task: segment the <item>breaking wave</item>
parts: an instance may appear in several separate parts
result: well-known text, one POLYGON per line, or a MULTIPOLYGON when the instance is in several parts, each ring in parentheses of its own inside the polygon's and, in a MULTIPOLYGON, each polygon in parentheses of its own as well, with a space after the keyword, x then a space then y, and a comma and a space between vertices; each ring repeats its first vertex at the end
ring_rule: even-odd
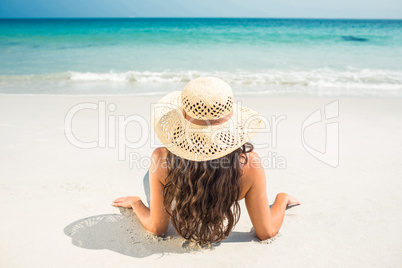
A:
MULTIPOLYGON (((109 72, 105 73, 83 72, 70 71, 62 73, 51 74, 0 76, 0 93, 13 93, 6 90, 10 85, 23 83, 25 88, 27 83, 44 84, 51 84, 55 87, 73 85, 85 85, 86 90, 77 93, 85 94, 89 93, 96 94, 96 89, 88 92, 87 88, 98 84, 104 87, 109 86, 110 91, 101 93, 114 94, 128 93, 119 91, 119 87, 125 88, 130 87, 134 90, 149 85, 154 85, 149 88, 158 93, 158 85, 163 86, 167 84, 184 84, 195 78, 205 76, 213 76, 220 77, 232 86, 236 94, 271 94, 288 92, 293 93, 319 95, 338 95, 359 96, 363 95, 384 96, 402 96, 402 71, 390 70, 356 69, 351 68, 340 70, 325 68, 310 70, 286 70, 240 71, 229 72, 219 71, 210 72, 198 71, 167 71, 157 72, 145 71, 109 72)), ((43 92, 31 92, 24 93, 34 94, 43 92)), ((153 93, 148 90, 145 94, 153 93)), ((141 90, 135 93, 141 94, 141 90)))

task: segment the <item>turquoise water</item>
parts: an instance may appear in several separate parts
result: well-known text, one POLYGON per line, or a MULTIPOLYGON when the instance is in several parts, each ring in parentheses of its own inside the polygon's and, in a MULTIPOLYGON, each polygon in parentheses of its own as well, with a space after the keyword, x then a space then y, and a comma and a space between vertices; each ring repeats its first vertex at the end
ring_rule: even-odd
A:
POLYGON ((168 91, 180 89, 187 82, 196 77, 208 75, 219 76, 232 85, 236 94, 251 95, 284 95, 347 96, 402 96, 402 20, 349 20, 285 19, 37 19, 33 20, 0 20, 0 94, 163 94, 168 91))

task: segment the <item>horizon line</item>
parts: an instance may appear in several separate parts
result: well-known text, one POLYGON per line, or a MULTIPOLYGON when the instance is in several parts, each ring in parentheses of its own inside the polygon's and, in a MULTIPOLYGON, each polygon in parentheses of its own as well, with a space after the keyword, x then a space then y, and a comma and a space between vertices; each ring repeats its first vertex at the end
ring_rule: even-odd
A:
POLYGON ((366 20, 402 20, 402 18, 353 18, 349 17, 341 18, 331 18, 309 17, 147 17, 132 16, 128 17, 0 17, 0 20, 7 19, 9 20, 14 19, 18 20, 19 19, 77 19, 295 19, 304 20, 302 19, 309 20, 366 20))

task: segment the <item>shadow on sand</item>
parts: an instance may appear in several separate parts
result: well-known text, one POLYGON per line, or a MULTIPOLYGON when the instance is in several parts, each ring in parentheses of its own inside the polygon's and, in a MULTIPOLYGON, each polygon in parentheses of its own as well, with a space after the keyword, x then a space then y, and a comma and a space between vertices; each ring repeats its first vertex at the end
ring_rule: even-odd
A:
MULTIPOLYGON (((187 241, 178 235, 171 223, 165 237, 158 237, 146 231, 135 214, 131 209, 119 208, 121 214, 107 214, 92 216, 75 221, 64 228, 64 233, 72 239, 72 242, 75 246, 88 249, 106 249, 132 257, 141 258, 160 253, 162 257, 165 253, 185 253, 196 252, 203 249, 187 241)), ((260 241, 255 235, 253 228, 248 232, 239 232, 233 231, 226 239, 212 247, 213 248, 225 243, 242 242, 258 242, 260 241)), ((144 177, 144 190, 147 198, 148 206, 150 201, 149 178, 148 172, 144 177)))
MULTIPOLYGON (((157 237, 147 232, 138 220, 134 213, 127 209, 121 209, 122 214, 106 214, 93 216, 81 219, 70 224, 64 228, 64 233, 72 239, 72 244, 78 247, 89 249, 106 249, 132 257, 141 258, 156 254, 162 255, 172 253, 194 253, 203 249, 183 239, 175 232, 174 228, 170 225, 167 234, 163 237, 157 237)), ((212 247, 213 248, 225 243, 236 242, 244 242, 259 241, 259 239, 252 235, 252 232, 239 232, 233 231, 226 239, 212 247)))
POLYGON ((81 219, 72 223, 65 227, 64 232, 67 236, 71 237, 73 244, 78 247, 89 249, 107 249, 122 254, 133 257, 141 258, 156 254, 161 254, 162 256, 166 253, 186 253, 197 250, 189 247, 181 237, 157 237, 147 232, 142 226, 135 215, 128 215, 133 213, 126 209, 119 209, 123 214, 103 214, 81 219))

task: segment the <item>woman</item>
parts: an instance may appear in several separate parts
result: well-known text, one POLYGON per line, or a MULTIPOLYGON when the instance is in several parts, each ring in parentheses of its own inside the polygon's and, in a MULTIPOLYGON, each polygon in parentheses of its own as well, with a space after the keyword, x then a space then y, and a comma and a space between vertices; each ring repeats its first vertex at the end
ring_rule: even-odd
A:
POLYGON ((234 103, 233 94, 230 86, 220 79, 211 77, 202 77, 190 81, 181 92, 174 92, 161 99, 155 109, 152 118, 156 135, 165 146, 157 149, 153 152, 149 174, 151 195, 150 208, 146 207, 138 196, 120 197, 114 201, 113 206, 132 208, 145 228, 156 235, 163 235, 167 230, 170 218, 177 232, 186 239, 204 244, 218 242, 227 237, 240 218, 240 207, 238 202, 244 198, 249 215, 257 236, 262 240, 275 236, 281 227, 287 205, 300 205, 297 199, 285 193, 278 194, 271 209, 267 199, 265 173, 258 154, 253 151, 253 146, 248 142, 262 127, 262 116, 258 113, 234 103))

